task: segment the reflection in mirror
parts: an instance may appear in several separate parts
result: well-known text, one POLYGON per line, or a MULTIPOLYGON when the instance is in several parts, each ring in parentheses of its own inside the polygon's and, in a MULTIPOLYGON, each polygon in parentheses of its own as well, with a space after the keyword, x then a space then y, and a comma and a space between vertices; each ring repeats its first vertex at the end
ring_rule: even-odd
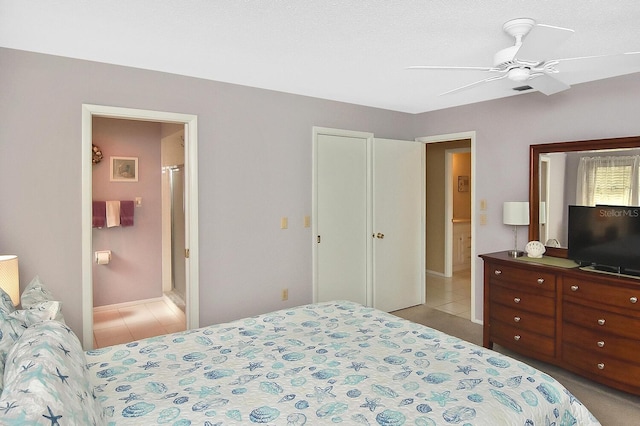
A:
POLYGON ((540 207, 539 222, 541 242, 550 247, 567 247, 568 237, 568 205, 593 206, 597 204, 612 205, 637 205, 638 165, 640 158, 640 149, 618 149, 609 150, 550 153, 540 155, 540 207))
POLYGON ((640 136, 633 137, 534 145, 530 146, 530 217, 537 217, 538 221, 531 221, 528 239, 542 241, 548 248, 547 255, 566 257, 568 219, 568 205, 616 204, 621 205, 639 205, 638 194, 640 183, 640 175, 628 174, 630 182, 620 185, 618 172, 633 170, 637 172, 640 161, 640 136), (606 170, 610 172, 607 179, 599 178, 605 185, 593 186, 595 170, 606 170))

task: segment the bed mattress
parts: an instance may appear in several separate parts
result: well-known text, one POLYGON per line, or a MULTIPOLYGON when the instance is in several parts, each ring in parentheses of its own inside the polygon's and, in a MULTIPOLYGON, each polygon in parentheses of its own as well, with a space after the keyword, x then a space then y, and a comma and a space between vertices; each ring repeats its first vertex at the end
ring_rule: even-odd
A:
POLYGON ((109 424, 235 425, 240 424, 307 425, 329 423, 376 425, 599 425, 591 413, 556 380, 524 363, 441 332, 356 303, 338 301, 302 306, 235 321, 86 352, 90 379, 96 387, 96 395, 105 409, 109 424))

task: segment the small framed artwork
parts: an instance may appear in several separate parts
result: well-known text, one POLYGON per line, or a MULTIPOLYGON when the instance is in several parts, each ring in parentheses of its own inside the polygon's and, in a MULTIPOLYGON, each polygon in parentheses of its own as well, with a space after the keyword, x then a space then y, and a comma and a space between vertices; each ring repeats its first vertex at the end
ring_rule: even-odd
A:
POLYGON ((110 181, 115 182, 138 182, 138 157, 110 157, 110 181))
POLYGON ((458 192, 469 192, 469 176, 458 176, 458 192))

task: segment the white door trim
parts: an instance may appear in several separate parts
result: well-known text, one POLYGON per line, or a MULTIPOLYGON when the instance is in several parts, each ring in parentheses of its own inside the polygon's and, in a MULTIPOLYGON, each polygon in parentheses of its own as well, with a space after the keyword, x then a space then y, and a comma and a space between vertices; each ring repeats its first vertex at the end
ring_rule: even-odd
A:
POLYGON ((81 149, 82 169, 81 219, 82 233, 82 290, 83 348, 87 350, 93 348, 93 322, 92 237, 92 164, 90 160, 92 155, 92 116, 162 122, 180 123, 185 125, 185 203, 188 207, 185 241, 190 252, 186 270, 186 313, 187 329, 199 328, 199 278, 198 223, 197 116, 195 115, 135 109, 97 105, 82 104, 82 145, 81 149))
POLYGON ((475 218, 476 194, 475 184, 476 180, 476 132, 474 131, 463 132, 421 137, 414 140, 425 143, 432 143, 452 141, 466 139, 470 139, 471 153, 471 180, 470 184, 471 196, 471 235, 472 239, 471 246, 471 256, 472 260, 471 265, 471 321, 477 323, 482 323, 482 319, 476 319, 476 259, 476 250, 475 246, 476 238, 476 221, 472 218, 475 218))

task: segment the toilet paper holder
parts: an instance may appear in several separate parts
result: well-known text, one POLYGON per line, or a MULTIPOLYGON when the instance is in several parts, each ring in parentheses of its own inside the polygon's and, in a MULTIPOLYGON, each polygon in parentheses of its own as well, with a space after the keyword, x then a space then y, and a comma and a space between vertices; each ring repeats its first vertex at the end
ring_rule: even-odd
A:
POLYGON ((110 250, 107 250, 103 251, 96 251, 95 254, 95 262, 100 265, 105 265, 109 263, 111 259, 111 252, 110 250))

